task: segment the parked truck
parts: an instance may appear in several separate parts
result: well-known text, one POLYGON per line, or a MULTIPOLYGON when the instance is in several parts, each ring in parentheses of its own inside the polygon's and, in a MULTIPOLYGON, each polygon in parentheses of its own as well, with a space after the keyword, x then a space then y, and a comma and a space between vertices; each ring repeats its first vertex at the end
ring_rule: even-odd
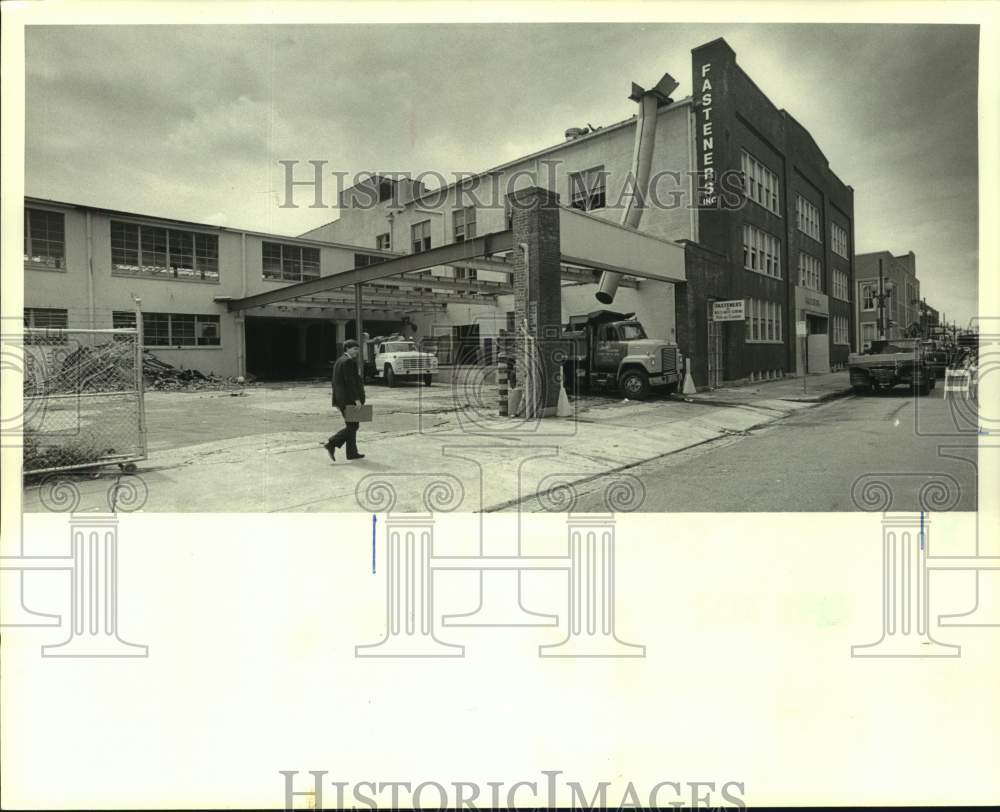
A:
POLYGON ((365 380, 381 380, 391 387, 395 387, 400 380, 422 380, 427 387, 432 385, 434 376, 438 371, 438 359, 434 354, 418 350, 415 342, 400 335, 371 338, 365 343, 364 360, 365 380))
POLYGON ((570 341, 570 349, 564 365, 564 379, 568 390, 599 386, 616 387, 623 396, 632 399, 644 399, 654 387, 676 388, 682 376, 682 360, 676 344, 662 339, 648 337, 642 324, 630 313, 626 314, 605 310, 597 310, 584 315, 571 316, 562 336, 570 341))
POLYGON ((905 385, 921 395, 927 395, 935 384, 935 378, 920 339, 875 340, 865 352, 849 354, 848 362, 850 381, 856 393, 863 394, 884 389, 890 389, 898 385, 905 385))

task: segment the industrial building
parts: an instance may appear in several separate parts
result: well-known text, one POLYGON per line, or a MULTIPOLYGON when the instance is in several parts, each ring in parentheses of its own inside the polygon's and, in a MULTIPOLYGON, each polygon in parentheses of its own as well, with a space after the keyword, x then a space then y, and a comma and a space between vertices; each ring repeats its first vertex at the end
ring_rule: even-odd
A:
POLYGON ((140 299, 147 345, 168 363, 223 375, 251 374, 268 380, 325 373, 344 338, 355 336, 357 316, 368 334, 400 332, 426 341, 445 363, 489 363, 496 338, 525 322, 515 286, 519 250, 511 240, 515 194, 535 188, 561 209, 562 248, 557 257, 560 320, 605 306, 637 315, 650 336, 676 342, 698 387, 825 371, 844 365, 857 328, 851 298, 855 288, 853 190, 839 180, 809 133, 784 110, 778 110, 737 63, 735 52, 720 38, 692 50, 693 96, 675 100, 669 74, 649 91, 632 84, 638 115, 604 127, 571 127, 557 145, 434 190, 406 177, 374 174, 342 192, 338 219, 294 238, 32 198, 25 199, 25 318, 28 325, 107 327, 132 323, 140 299))

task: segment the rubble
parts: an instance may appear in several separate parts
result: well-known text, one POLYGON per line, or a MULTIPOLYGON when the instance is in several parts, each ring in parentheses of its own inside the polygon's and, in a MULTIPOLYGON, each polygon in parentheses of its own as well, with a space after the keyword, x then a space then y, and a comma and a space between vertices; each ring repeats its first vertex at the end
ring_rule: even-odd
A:
POLYGON ((252 383, 252 377, 249 382, 241 376, 226 377, 203 373, 194 369, 180 369, 157 358, 152 352, 145 350, 143 354, 143 370, 144 384, 147 390, 164 391, 186 391, 219 390, 239 388, 252 383))

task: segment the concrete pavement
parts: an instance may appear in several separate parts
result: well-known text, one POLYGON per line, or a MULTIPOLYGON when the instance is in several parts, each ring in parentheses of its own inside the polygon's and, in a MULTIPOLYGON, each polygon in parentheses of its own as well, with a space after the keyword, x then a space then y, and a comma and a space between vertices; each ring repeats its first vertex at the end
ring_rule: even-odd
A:
MULTIPOLYGON (((138 469, 147 493, 144 509, 152 512, 345 511, 497 510, 541 493, 555 507, 562 486, 619 471, 726 436, 740 435, 811 405, 769 398, 722 408, 708 401, 687 402, 663 398, 635 403, 612 398, 586 397, 575 401, 575 417, 538 421, 501 420, 495 417, 495 390, 472 375, 426 387, 410 383, 394 389, 370 386, 369 401, 375 408, 375 422, 362 426, 359 441, 365 460, 331 462, 319 444, 341 425, 325 383, 252 387, 239 392, 152 392, 146 397, 149 457, 138 469)), ((80 510, 106 509, 106 493, 117 471, 109 468, 100 478, 73 477, 81 495, 80 510)), ((28 484, 23 495, 25 511, 44 510, 38 484, 28 484)))
POLYGON ((722 405, 735 404, 755 405, 772 401, 787 401, 805 403, 817 403, 851 394, 853 390, 850 384, 849 371, 844 370, 836 372, 806 375, 804 381, 802 377, 789 377, 736 387, 726 387, 683 396, 685 400, 722 405))

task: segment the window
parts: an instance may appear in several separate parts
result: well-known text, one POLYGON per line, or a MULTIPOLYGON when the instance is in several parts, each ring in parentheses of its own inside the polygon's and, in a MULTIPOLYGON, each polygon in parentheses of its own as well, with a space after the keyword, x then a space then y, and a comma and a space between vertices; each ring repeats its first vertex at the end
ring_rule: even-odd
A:
POLYGON ((746 301, 746 343, 782 343, 782 309, 780 303, 751 298, 746 301))
POLYGON ((430 224, 430 220, 425 220, 411 225, 411 237, 412 253, 420 253, 431 249, 430 224))
POLYGON ((68 313, 67 309, 47 308, 23 308, 24 327, 46 331, 42 333, 34 333, 26 334, 24 338, 24 344, 61 344, 66 343, 66 335, 59 331, 68 328, 68 313))
POLYGON ((833 316, 833 344, 849 345, 849 329, 848 318, 845 316, 833 316))
POLYGON ((603 165, 577 173, 570 173, 569 178, 569 192, 570 206, 583 211, 588 211, 604 208, 606 204, 605 173, 603 165))
POLYGON ((770 170, 762 163, 748 152, 743 151, 741 157, 741 166, 744 182, 744 190, 747 197, 776 214, 780 215, 779 206, 779 181, 777 175, 770 170))
POLYGON ((869 344, 874 341, 877 339, 876 326, 874 323, 869 322, 861 324, 861 337, 862 345, 869 344))
POLYGON ((391 233, 384 233, 376 236, 376 249, 388 251, 391 250, 391 233))
POLYGON ((506 329, 508 333, 513 333, 515 329, 515 311, 506 311, 506 329))
POLYGON ((474 207, 470 206, 454 210, 453 215, 454 243, 462 242, 468 239, 473 239, 476 235, 476 211, 474 207))
POLYGON ((875 311, 877 304, 877 287, 875 283, 860 283, 860 289, 861 311, 875 311))
MULTIPOLYGON (((143 313, 143 338, 144 346, 165 346, 170 347, 193 346, 220 346, 220 317, 216 315, 153 313, 143 313)), ((135 328, 135 313, 130 311, 114 311, 112 315, 113 328, 135 328)))
POLYGON ((218 235, 187 231, 116 221, 110 223, 112 268, 114 274, 141 275, 156 278, 219 282, 218 235))
POLYGON ((847 230, 834 223, 831 226, 831 245, 833 252, 844 258, 849 258, 848 235, 847 230))
POLYGON ((385 258, 379 256, 360 253, 354 253, 354 268, 360 268, 379 263, 384 261, 385 258))
POLYGON ((781 278, 780 254, 781 248, 780 242, 776 237, 746 223, 743 227, 743 254, 744 268, 776 278, 781 278))
POLYGON ((820 240, 820 234, 819 211, 817 207, 800 195, 796 196, 796 213, 798 230, 818 241, 820 240))
POLYGON ((287 281, 301 281, 320 277, 320 252, 318 248, 268 242, 262 242, 262 270, 264 279, 287 281))
POLYGON ((832 293, 834 298, 844 301, 849 301, 849 278, 847 273, 835 269, 832 273, 832 293))
POLYGON ((478 277, 477 269, 473 268, 458 267, 454 269, 455 280, 477 281, 478 277))
POLYGON ((800 252, 798 265, 799 275, 799 285, 818 292, 822 292, 822 265, 819 259, 811 255, 804 252, 800 252))
POLYGON ((394 190, 394 184, 392 178, 378 178, 378 196, 379 202, 383 202, 392 198, 394 190))
POLYGON ((27 208, 24 211, 24 261, 34 268, 57 270, 65 270, 65 252, 64 213, 27 208))

